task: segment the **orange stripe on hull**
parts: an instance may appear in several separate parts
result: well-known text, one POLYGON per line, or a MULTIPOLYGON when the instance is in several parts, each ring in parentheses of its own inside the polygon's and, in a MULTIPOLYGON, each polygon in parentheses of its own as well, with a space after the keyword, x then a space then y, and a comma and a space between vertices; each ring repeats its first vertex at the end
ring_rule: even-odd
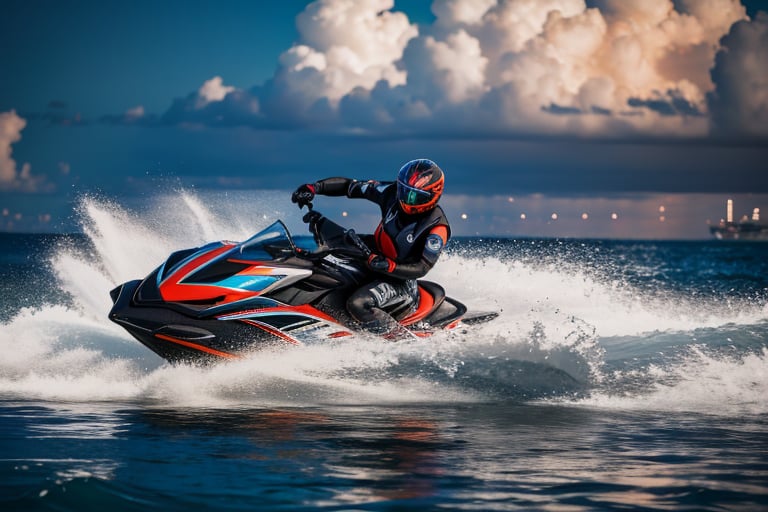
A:
POLYGON ((299 345, 301 343, 299 341, 291 337, 279 330, 267 324, 253 320, 247 319, 242 321, 243 322, 260 328, 265 331, 290 343, 295 345, 299 345))
POLYGON ((201 345, 183 340, 170 336, 162 334, 153 334, 157 338, 174 343, 219 357, 233 359, 240 359, 241 356, 220 351, 201 345))

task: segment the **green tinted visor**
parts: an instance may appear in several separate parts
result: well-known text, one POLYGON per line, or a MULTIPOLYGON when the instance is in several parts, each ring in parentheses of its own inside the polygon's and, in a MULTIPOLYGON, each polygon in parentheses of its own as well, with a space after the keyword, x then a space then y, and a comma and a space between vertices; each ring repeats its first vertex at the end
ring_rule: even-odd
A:
POLYGON ((398 181, 397 184, 397 190, 398 200, 404 204, 411 206, 417 206, 429 203, 433 199, 434 195, 433 193, 415 188, 398 181))

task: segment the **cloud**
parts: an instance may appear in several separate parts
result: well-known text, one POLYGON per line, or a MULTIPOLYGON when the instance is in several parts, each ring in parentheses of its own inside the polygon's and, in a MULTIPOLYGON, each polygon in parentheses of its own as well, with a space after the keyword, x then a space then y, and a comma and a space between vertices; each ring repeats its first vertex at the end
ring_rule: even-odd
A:
POLYGON ((157 118, 155 115, 146 113, 145 109, 142 105, 138 105, 128 109, 123 114, 117 115, 106 115, 101 117, 100 121, 104 123, 119 125, 153 125, 157 123, 157 118))
POLYGON ((751 136, 768 136, 768 57, 768 12, 758 12, 754 20, 750 21, 745 20, 733 25, 730 31, 721 41, 721 48, 717 55, 712 73, 712 79, 717 88, 708 95, 714 130, 721 133, 751 136))
POLYGON ((259 99, 248 92, 235 87, 224 85, 222 77, 216 76, 204 82, 196 92, 190 94, 186 97, 175 100, 171 108, 161 116, 161 122, 166 124, 207 125, 237 125, 242 124, 249 125, 254 124, 254 120, 260 117, 259 99))
POLYGON ((18 190, 26 192, 36 192, 50 189, 50 185, 46 183, 43 177, 39 177, 31 175, 31 165, 25 162, 18 171, 16 162, 12 157, 13 150, 12 145, 21 139, 21 132, 25 128, 27 121, 12 110, 8 112, 0 112, 0 190, 18 190))
POLYGON ((32 121, 46 121, 53 125, 74 126, 85 126, 90 123, 84 118, 80 112, 73 112, 69 110, 69 106, 66 102, 59 100, 51 100, 48 104, 46 109, 42 112, 28 112, 24 113, 25 119, 32 121))
POLYGON ((26 125, 26 120, 20 117, 13 111, 0 113, 0 188, 6 189, 14 186, 19 178, 15 161, 12 157, 12 144, 21 140, 21 132, 26 125))
POLYGON ((145 108, 141 105, 128 109, 125 113, 125 117, 128 119, 140 119, 145 117, 145 108))
POLYGON ((201 108, 212 102, 221 102, 227 95, 227 94, 235 90, 235 87, 223 85, 223 78, 216 76, 211 79, 203 83, 198 92, 196 100, 196 107, 201 108))
POLYGON ((405 84, 407 74, 396 66, 408 42, 419 34, 417 27, 409 22, 405 14, 392 11, 394 0, 362 0, 353 2, 336 0, 320 0, 309 5, 297 17, 296 23, 301 42, 283 53, 280 59, 281 68, 276 78, 289 91, 300 91, 311 99, 325 98, 334 106, 340 99, 358 86, 369 90, 382 79, 392 86, 405 84), (308 69, 316 70, 318 81, 307 84, 303 82, 303 71, 308 69))
POLYGON ((750 23, 739 0, 589 0, 436 0, 433 4, 434 24, 418 26, 394 8, 394 0, 319 0, 308 5, 296 18, 299 39, 280 56, 276 73, 265 83, 246 90, 225 85, 219 76, 208 81, 196 92, 176 101, 162 118, 167 123, 293 128, 320 127, 372 133, 403 134, 502 135, 529 134, 614 137, 707 136, 711 130, 710 108, 719 129, 753 133, 762 118, 752 119, 748 106, 760 105, 767 88, 758 76, 765 72, 759 65, 746 70, 747 56, 737 63, 734 54, 764 58, 766 45, 759 26, 762 15, 750 23), (735 82, 738 71, 756 79, 753 91, 735 82), (725 105, 741 106, 727 117, 725 105), (717 68, 710 76, 717 55, 717 68))

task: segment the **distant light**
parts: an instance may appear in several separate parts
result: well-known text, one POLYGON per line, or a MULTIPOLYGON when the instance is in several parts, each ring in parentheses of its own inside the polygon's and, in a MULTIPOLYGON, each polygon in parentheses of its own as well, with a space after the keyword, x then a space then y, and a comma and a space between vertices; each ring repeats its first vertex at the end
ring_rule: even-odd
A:
POLYGON ((665 211, 665 206, 661 205, 663 206, 659 206, 659 210, 658 208, 659 213, 664 213, 665 211))
POLYGON ((581 216, 582 220, 588 220, 589 216, 588 213, 585 212, 584 214, 583 212, 581 216))
POLYGON ((462 219, 465 220, 469 217, 468 216, 466 213, 462 213, 461 216, 462 219))
POLYGON ((666 217, 663 215, 662 214, 659 218, 660 223, 661 222, 665 222, 666 221, 666 217))
POLYGON ((617 220, 618 218, 618 214, 614 212, 614 213, 611 214, 611 219, 613 220, 617 220))
POLYGON ((4 216, 8 216, 10 213, 7 207, 2 210, 2 215, 4 216))
POLYGON ((525 213, 521 213, 520 218, 522 220, 526 220, 527 217, 525 213))
POLYGON ((507 199, 509 203, 513 203, 515 201, 514 197, 510 197, 512 196, 508 197, 508 199, 507 199))
POLYGON ((752 217, 752 221, 758 222, 759 220, 760 222, 760 209, 758 208, 754 208, 753 210, 752 217))
POLYGON ((558 217, 557 213, 552 213, 551 215, 551 219, 553 220, 557 220, 558 218, 558 217))
POLYGON ((343 217, 347 217, 348 216, 348 212, 344 211, 343 210, 342 215, 343 217))

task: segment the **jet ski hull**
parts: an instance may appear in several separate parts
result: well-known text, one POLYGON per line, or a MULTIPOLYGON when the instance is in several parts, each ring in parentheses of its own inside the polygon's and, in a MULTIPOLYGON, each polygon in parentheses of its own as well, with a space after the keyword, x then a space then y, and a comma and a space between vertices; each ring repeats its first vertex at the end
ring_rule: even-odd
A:
MULTIPOLYGON (((336 224, 324 219, 315 223, 317 238, 321 240, 317 252, 306 251, 296 246, 284 225, 278 221, 243 243, 215 242, 202 247, 177 251, 144 279, 128 281, 111 290, 113 305, 108 318, 126 329, 131 335, 161 357, 172 363, 183 362, 203 363, 241 358, 251 353, 273 347, 324 343, 353 334, 361 328, 346 311, 346 301, 350 293, 374 277, 365 271, 365 262, 345 244, 346 232, 336 224)), ((410 311, 404 303, 387 311, 402 325, 401 333, 410 336, 428 336, 436 331, 457 328, 466 312, 464 305, 446 295, 442 287, 429 281, 419 281, 419 298, 417 311, 410 311)), ((496 314, 483 315, 481 321, 486 321, 496 314)))

